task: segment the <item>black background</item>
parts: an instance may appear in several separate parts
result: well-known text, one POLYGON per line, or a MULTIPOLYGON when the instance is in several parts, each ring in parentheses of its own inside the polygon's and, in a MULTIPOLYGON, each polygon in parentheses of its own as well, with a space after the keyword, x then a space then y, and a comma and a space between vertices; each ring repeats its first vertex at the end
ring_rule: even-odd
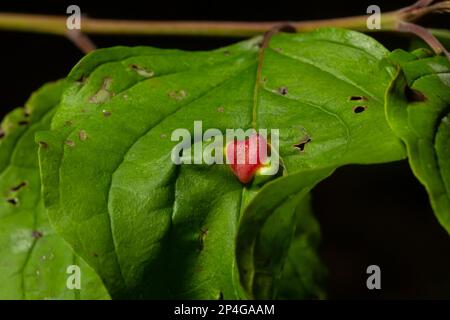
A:
MULTIPOLYGON (((329 297, 334 299, 351 298, 450 298, 450 238, 434 217, 425 190, 415 179, 405 161, 395 163, 367 166, 348 166, 340 169, 329 179, 321 183, 314 192, 314 208, 323 230, 321 255, 329 270, 328 289, 329 297), (366 267, 372 264, 380 265, 382 273, 382 289, 371 291, 366 288, 366 267)), ((365 14, 367 6, 374 3, 380 6, 382 11, 388 11, 408 5, 413 1, 345 1, 317 0, 273 1, 269 3, 245 1, 184 1, 161 0, 105 2, 93 1, 4 1, 0 2, 0 11, 52 14, 64 15, 69 4, 78 4, 85 15, 100 18, 167 20, 238 20, 249 21, 264 20, 289 21, 318 19, 365 14)), ((83 55, 68 39, 58 36, 0 31, 0 116, 24 102, 30 93, 46 82, 64 77, 83 55)), ((99 48, 117 45, 145 45, 193 50, 206 50, 233 43, 239 39, 220 38, 102 36, 91 37, 99 48)), ((377 33, 376 38, 390 49, 407 46, 406 38, 377 33)), ((422 24, 447 28, 448 16, 427 18, 422 24)))

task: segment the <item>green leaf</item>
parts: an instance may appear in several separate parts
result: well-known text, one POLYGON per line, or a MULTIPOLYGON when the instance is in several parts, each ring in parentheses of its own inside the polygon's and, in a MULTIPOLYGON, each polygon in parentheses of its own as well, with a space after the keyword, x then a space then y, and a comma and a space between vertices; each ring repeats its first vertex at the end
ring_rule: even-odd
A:
POLYGON ((101 49, 85 57, 71 72, 61 105, 54 117, 50 131, 39 134, 37 138, 48 146, 39 150, 45 201, 51 221, 76 252, 97 271, 113 297, 174 298, 216 298, 272 297, 295 230, 296 214, 302 198, 313 186, 339 166, 351 163, 378 163, 405 158, 403 146, 388 126, 384 113, 384 93, 392 78, 392 67, 382 63, 389 52, 371 38, 356 32, 337 29, 324 29, 308 34, 278 34, 263 42, 258 38, 209 52, 190 52, 142 47, 101 49), (203 120, 203 129, 263 128, 280 130, 280 153, 284 167, 280 175, 265 184, 241 185, 226 165, 174 165, 169 157, 175 144, 170 138, 174 129, 185 128, 192 133, 195 120, 203 120))
POLYGON ((386 110, 388 121, 394 131, 406 144, 410 165, 415 175, 425 187, 429 195, 433 209, 441 225, 450 233, 450 102, 450 63, 448 59, 442 56, 427 56, 421 50, 410 53, 399 50, 392 52, 391 60, 397 67, 396 76, 389 88, 387 95, 386 110))
MULTIPOLYGON (((287 175, 267 184, 253 199, 246 209, 239 228, 237 242, 237 253, 240 276, 244 288, 250 296, 258 299, 271 298, 275 295, 277 283, 282 275, 282 271, 286 257, 290 254, 292 259, 296 259, 295 251, 296 242, 292 243, 293 247, 289 253, 292 240, 296 231, 302 231, 297 226, 301 217, 308 214, 304 204, 307 199, 308 194, 315 184, 322 180, 330 174, 332 170, 327 168, 319 170, 313 170, 287 175)), ((302 285, 297 282, 298 287, 302 285)), ((311 228, 310 232, 315 231, 311 228)))
POLYGON ((327 271, 322 265, 317 252, 320 239, 320 227, 313 214, 309 195, 303 198, 297 209, 296 228, 293 240, 290 246, 280 279, 276 285, 277 297, 283 299, 297 299, 301 298, 308 299, 324 299, 326 296, 324 287, 327 271))
POLYGON ((23 108, 16 109, 6 116, 0 127, 4 134, 0 142, 0 191, 2 196, 0 200, 0 276, 0 299, 89 299, 104 298, 108 296, 99 278, 91 268, 73 254, 70 248, 61 237, 55 234, 49 223, 40 193, 40 179, 38 167, 37 145, 34 140, 34 133, 40 130, 48 130, 56 106, 59 102, 61 94, 66 85, 64 80, 44 86, 33 95, 23 108), (81 272, 81 290, 69 290, 66 285, 68 275, 65 270, 71 265, 79 265, 81 272))

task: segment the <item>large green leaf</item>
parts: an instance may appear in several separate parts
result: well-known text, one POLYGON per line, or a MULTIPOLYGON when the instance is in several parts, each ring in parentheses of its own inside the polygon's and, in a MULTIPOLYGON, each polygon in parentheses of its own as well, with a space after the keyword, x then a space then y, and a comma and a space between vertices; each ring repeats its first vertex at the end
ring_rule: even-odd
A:
POLYGON ((2 196, 0 203, 0 299, 91 299, 106 298, 108 295, 97 275, 80 259, 73 254, 71 249, 62 238, 55 234, 49 223, 40 193, 40 179, 38 167, 38 149, 34 139, 35 131, 48 130, 55 107, 58 103, 66 82, 61 81, 44 86, 33 95, 23 108, 14 109, 1 123, 2 137, 0 141, 0 191, 2 196), (66 285, 69 275, 66 271, 69 265, 79 265, 81 272, 81 290, 68 289, 66 285))
POLYGON ((428 191, 433 209, 441 225, 450 233, 450 81, 450 62, 445 56, 428 56, 426 51, 420 50, 410 53, 399 50, 393 52, 390 59, 397 65, 397 71, 395 79, 392 83, 387 94, 386 112, 388 120, 394 131, 406 144, 410 164, 414 173, 428 191))
POLYGON ((384 111, 384 93, 392 78, 392 68, 381 63, 389 52, 371 38, 356 32, 337 29, 324 29, 308 34, 278 34, 269 39, 257 38, 211 52, 190 52, 142 47, 132 48, 120 47, 99 50, 85 57, 68 76, 69 86, 65 91, 61 105, 54 117, 50 131, 39 134, 37 138, 47 146, 39 150, 45 200, 50 218, 57 230, 70 244, 100 275, 113 297, 176 298, 211 298, 272 297, 294 234, 298 209, 303 198, 315 184, 330 174, 336 167, 350 163, 372 163, 392 161, 405 157, 404 149, 386 122, 384 111), (226 165, 174 165, 169 157, 175 144, 169 137, 175 128, 186 128, 192 132, 195 120, 203 120, 203 129, 218 128, 222 133, 228 128, 263 128, 280 130, 280 153, 284 167, 281 176, 264 183, 240 184, 226 165))

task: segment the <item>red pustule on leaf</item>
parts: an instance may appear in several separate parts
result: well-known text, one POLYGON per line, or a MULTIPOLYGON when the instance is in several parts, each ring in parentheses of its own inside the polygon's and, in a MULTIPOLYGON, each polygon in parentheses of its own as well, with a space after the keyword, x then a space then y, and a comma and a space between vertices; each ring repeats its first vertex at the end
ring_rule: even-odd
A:
POLYGON ((233 172, 241 182, 245 184, 250 182, 258 170, 264 166, 267 159, 268 144, 265 138, 258 134, 254 134, 246 139, 229 143, 226 148, 226 152, 227 162, 230 166, 233 172))

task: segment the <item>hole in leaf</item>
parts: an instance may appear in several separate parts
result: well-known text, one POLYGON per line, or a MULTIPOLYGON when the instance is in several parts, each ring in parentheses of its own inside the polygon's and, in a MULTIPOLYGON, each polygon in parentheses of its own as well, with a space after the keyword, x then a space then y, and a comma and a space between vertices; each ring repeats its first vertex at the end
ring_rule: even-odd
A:
POLYGON ((5 200, 7 201, 5 202, 7 202, 15 206, 17 206, 19 202, 20 201, 16 198, 9 198, 5 200))
POLYGON ((305 136, 300 142, 294 145, 294 147, 298 149, 301 152, 303 152, 305 148, 306 144, 311 142, 311 138, 309 136, 305 136))
POLYGON ((412 103, 413 102, 422 102, 427 100, 427 99, 423 93, 419 91, 409 87, 410 86, 405 86, 404 94, 408 102, 412 103))
POLYGON ((367 101, 368 99, 367 97, 363 96, 352 96, 348 99, 351 101, 367 101))
POLYGON ((367 106, 356 106, 353 108, 353 112, 356 114, 364 112, 367 108, 367 106))

